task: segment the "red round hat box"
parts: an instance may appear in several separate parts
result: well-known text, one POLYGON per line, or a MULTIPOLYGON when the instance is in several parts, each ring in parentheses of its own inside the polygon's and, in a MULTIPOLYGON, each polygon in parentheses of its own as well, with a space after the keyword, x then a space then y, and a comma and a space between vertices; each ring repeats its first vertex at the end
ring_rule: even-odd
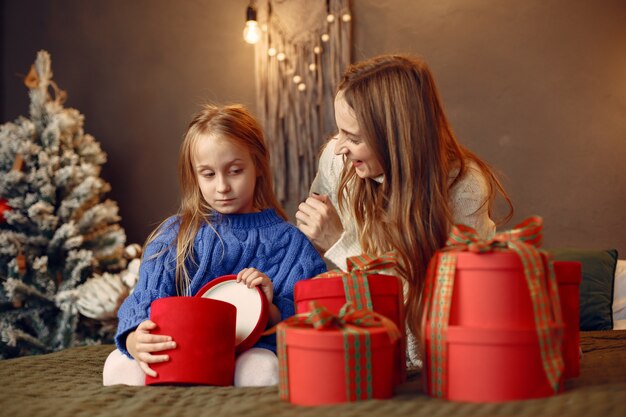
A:
MULTIPOLYGON (((308 328, 300 328, 288 327, 285 331, 285 339, 288 374, 289 392, 289 401, 294 404, 308 406, 340 403, 350 401, 347 397, 344 336, 340 330, 316 330, 308 328)), ((368 328, 370 335, 370 340, 372 375, 372 398, 377 399, 387 399, 393 397, 394 383, 394 375, 396 343, 391 343, 386 329, 378 327, 368 328)))
MULTIPOLYGON (((456 273, 452 297, 449 324, 464 327, 526 328, 535 326, 532 304, 521 261, 518 255, 512 252, 505 252, 478 254, 467 252, 457 253, 456 273)), ((442 253, 435 255, 441 258, 442 253)))
POLYGON ((579 319, 580 312, 579 297, 579 288, 582 278, 582 270, 581 263, 577 261, 554 261, 554 269, 558 284, 560 303, 565 328, 564 331, 563 346, 562 350, 565 367, 564 372, 564 377, 569 378, 578 377, 580 373, 580 342, 579 319))
POLYGON ((214 279, 201 288, 195 297, 225 301, 235 306, 237 311, 235 337, 236 353, 240 353, 250 348, 259 340, 267 325, 269 315, 269 311, 267 299, 260 287, 248 288, 245 284, 236 282, 236 275, 231 274, 214 279))
POLYGON ((232 385, 234 376, 236 308, 227 302, 201 298, 180 296, 157 299, 151 303, 150 319, 159 326, 150 333, 171 336, 176 343, 176 348, 161 352, 169 355, 170 360, 166 362, 151 364, 151 368, 157 372, 157 377, 146 376, 146 385, 167 384, 194 384, 227 386, 232 385))
MULTIPOLYGON (((315 301, 327 308, 332 314, 337 314, 347 301, 343 282, 341 277, 328 278, 303 280, 296 283, 294 287, 294 301, 297 313, 306 313, 311 310, 310 302, 315 301)), ((373 310, 391 319, 402 332, 404 329, 403 290, 398 278, 386 275, 371 275, 366 278, 371 298, 373 310)))
MULTIPOLYGON (((469 327, 449 326, 448 331, 447 399, 453 401, 478 402, 498 402, 546 397, 554 395, 543 369, 536 329, 492 329, 469 327)), ((427 352, 431 337, 430 329, 426 328, 426 346, 427 352)))

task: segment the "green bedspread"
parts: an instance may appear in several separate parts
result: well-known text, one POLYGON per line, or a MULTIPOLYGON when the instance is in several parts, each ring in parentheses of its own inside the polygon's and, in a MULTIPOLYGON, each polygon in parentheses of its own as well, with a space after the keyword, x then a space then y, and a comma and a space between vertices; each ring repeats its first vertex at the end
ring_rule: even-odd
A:
POLYGON ((113 345, 74 348, 51 354, 0 361, 0 416, 22 417, 51 416, 63 417, 96 416, 188 416, 192 417, 209 416, 386 416, 506 415, 551 416, 597 416, 626 415, 626 331, 581 332, 581 346, 584 352, 580 377, 567 381, 565 393, 549 398, 493 404, 474 404, 444 401, 430 398, 421 392, 421 378, 415 375, 404 385, 399 388, 396 396, 389 400, 373 400, 322 407, 298 407, 279 400, 277 387, 255 388, 207 387, 203 386, 187 387, 160 386, 156 387, 129 387, 125 386, 103 387, 101 383, 101 369, 104 361, 113 345))

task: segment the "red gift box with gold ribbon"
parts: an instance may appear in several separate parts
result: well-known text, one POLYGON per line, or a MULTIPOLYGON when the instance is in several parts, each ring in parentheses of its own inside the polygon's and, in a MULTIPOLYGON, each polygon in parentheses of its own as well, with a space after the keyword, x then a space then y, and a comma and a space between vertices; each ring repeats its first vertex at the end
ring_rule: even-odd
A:
MULTIPOLYGON (((578 346, 562 345, 564 326, 557 279, 548 256, 537 248, 541 239, 542 220, 538 217, 531 217, 513 229, 499 234, 491 241, 480 241, 473 229, 460 225, 454 227, 445 247, 434 256, 429 265, 424 290, 424 310, 422 327, 423 345, 425 349, 425 368, 424 372, 426 391, 432 396, 460 401, 493 402, 544 397, 560 392, 563 379, 564 356, 571 359, 571 351, 578 351, 578 346)), ((568 316, 566 320, 570 323, 579 318, 568 316)), ((571 305, 571 292, 565 292, 571 305)))
POLYGON ((347 258, 348 272, 337 269, 318 275, 312 279, 299 281, 294 288, 294 300, 296 308, 296 313, 306 313, 310 311, 310 302, 314 301, 323 306, 333 314, 337 314, 346 303, 353 303, 357 309, 367 309, 372 310, 392 320, 400 330, 402 336, 398 346, 396 370, 394 378, 397 384, 406 381, 406 349, 403 293, 402 282, 397 276, 389 275, 394 273, 397 266, 397 259, 394 252, 390 252, 378 257, 374 257, 366 254, 347 258))
POLYGON ((279 361, 279 390, 280 398, 298 405, 320 405, 371 399, 385 399, 393 396, 395 354, 401 335, 396 325, 386 317, 367 309, 355 309, 354 304, 346 303, 337 316, 331 313, 323 306, 313 301, 309 313, 298 314, 278 324, 277 329, 277 350, 279 361))

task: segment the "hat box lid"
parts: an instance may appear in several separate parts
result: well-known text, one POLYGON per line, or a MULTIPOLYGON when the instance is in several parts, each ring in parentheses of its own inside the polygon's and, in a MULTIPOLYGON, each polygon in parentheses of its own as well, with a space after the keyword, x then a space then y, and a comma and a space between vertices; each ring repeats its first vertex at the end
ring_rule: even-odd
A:
POLYGON ((260 338, 267 324, 269 315, 269 311, 267 299, 260 287, 249 288, 243 283, 238 283, 236 280, 237 276, 233 274, 215 278, 201 288, 195 296, 200 297, 224 301, 232 304, 237 308, 236 323, 236 352, 240 353, 252 347, 260 338))

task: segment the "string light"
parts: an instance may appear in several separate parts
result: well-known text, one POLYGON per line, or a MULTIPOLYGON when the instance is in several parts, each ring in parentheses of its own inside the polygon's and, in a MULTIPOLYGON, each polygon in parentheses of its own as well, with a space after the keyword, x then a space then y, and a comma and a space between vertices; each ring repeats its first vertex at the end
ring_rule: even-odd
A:
MULTIPOLYGON (((268 28, 267 23, 260 27, 257 20, 257 11, 253 4, 254 0, 251 0, 246 12, 246 26, 244 30, 244 39, 247 43, 254 44, 258 42, 262 36, 262 32, 268 32, 268 28)), ((340 16, 328 12, 326 19, 328 23, 333 23, 339 18, 345 23, 350 22, 352 17, 349 13, 345 13, 340 16)), ((268 47, 267 51, 268 57, 274 57, 281 62, 286 60, 286 54, 283 52, 278 52, 276 48, 268 47)), ((306 85, 302 80, 302 76, 295 74, 292 78, 293 82, 301 92, 306 90, 306 85)), ((331 36, 327 33, 323 33, 319 36, 323 43, 329 42, 331 36)), ((323 48, 319 44, 313 48, 314 54, 319 55, 323 52, 323 48)), ((308 65, 309 71, 314 72, 317 70, 317 64, 314 62, 308 65)))
POLYGON ((246 43, 252 44, 256 44, 260 40, 261 36, 261 31, 258 24, 257 19, 257 12, 251 2, 246 10, 246 20, 245 27, 243 31, 243 36, 246 43))
POLYGON ((282 200, 303 192, 293 188, 297 181, 285 180, 290 175, 302 183, 305 174, 296 169, 300 164, 308 169, 317 162, 315 149, 320 146, 303 147, 300 137, 318 140, 334 128, 332 113, 326 110, 332 106, 332 92, 337 74, 348 63, 351 46, 350 2, 345 0, 301 1, 306 7, 286 6, 287 0, 274 0, 264 1, 248 0, 257 10, 258 23, 262 31, 261 38, 254 48, 260 76, 264 82, 259 87, 259 109, 268 125, 274 127, 269 145, 274 147, 288 163, 287 167, 274 177, 277 196, 282 200), (298 120, 298 129, 303 135, 288 134, 292 124, 280 122, 286 117, 285 111, 292 113, 298 120), (318 105, 308 106, 312 99, 318 105))

